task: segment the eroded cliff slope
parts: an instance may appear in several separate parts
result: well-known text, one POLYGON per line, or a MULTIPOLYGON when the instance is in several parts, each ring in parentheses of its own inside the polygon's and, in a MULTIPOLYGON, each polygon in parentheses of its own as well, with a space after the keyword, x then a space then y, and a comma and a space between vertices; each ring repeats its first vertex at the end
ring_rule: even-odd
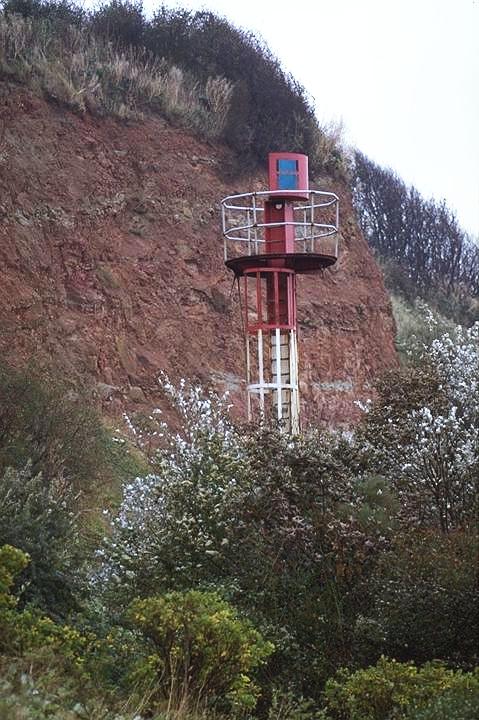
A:
MULTIPOLYGON (((218 200, 227 194, 263 187, 266 178, 248 177, 228 182, 222 169, 231 162, 226 149, 209 146, 156 117, 129 125, 110 119, 76 115, 43 101, 23 88, 0 84, 0 350, 3 357, 17 366, 33 359, 35 363, 54 367, 68 378, 89 388, 106 413, 115 415, 123 409, 159 403, 157 377, 163 369, 174 379, 187 377, 231 391, 237 414, 243 412, 243 345, 239 312, 230 272, 224 269, 218 200)), ((369 397, 374 377, 396 362, 393 321, 389 301, 378 269, 354 219, 348 188, 324 179, 324 189, 333 189, 340 195, 341 257, 336 266, 319 276, 300 278, 298 285, 300 330, 299 348, 303 411, 308 419, 332 424, 349 424, 359 414, 353 400, 369 397)))

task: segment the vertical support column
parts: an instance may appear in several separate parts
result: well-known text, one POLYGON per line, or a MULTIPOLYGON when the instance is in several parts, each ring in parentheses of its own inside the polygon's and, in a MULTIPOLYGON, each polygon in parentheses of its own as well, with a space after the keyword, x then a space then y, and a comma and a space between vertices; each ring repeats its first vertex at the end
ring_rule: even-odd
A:
POLYGON ((295 275, 293 270, 282 268, 262 268, 246 271, 245 276, 246 345, 247 371, 248 409, 248 420, 277 420, 286 432, 299 433, 298 368, 296 329, 295 275))

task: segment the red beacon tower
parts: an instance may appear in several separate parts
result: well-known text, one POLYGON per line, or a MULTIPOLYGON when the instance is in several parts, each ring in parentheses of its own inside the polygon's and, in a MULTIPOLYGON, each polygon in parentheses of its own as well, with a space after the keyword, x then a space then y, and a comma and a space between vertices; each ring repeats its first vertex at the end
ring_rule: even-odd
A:
POLYGON ((269 190, 229 196, 222 200, 222 221, 225 263, 244 284, 240 294, 246 340, 247 388, 248 417, 250 421, 276 417, 286 432, 296 434, 300 429, 296 301, 296 274, 301 273, 313 273, 334 264, 338 256, 337 240, 339 201, 335 193, 309 189, 307 156, 294 153, 270 153, 269 158, 269 190))

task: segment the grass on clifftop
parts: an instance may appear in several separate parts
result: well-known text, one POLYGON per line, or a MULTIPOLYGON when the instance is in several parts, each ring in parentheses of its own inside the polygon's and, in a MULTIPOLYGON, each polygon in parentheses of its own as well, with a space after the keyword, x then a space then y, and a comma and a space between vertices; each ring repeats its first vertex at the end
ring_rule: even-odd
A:
POLYGON ((222 141, 234 151, 243 165, 263 163, 267 153, 277 149, 308 154, 312 172, 344 175, 345 167, 337 128, 320 127, 305 90, 287 73, 265 45, 252 34, 235 27, 225 19, 207 11, 193 13, 180 9, 171 10, 161 7, 151 21, 145 19, 141 3, 116 0, 88 12, 67 0, 5 0, 0 15, 0 76, 28 86, 52 101, 75 111, 114 116, 121 119, 138 120, 147 112, 158 113, 171 122, 190 130, 203 139, 222 141))
POLYGON ((24 84, 44 94, 49 99, 77 111, 111 115, 124 119, 138 119, 146 109, 156 110, 166 117, 211 138, 221 136, 232 88, 231 84, 223 78, 209 78, 203 87, 191 76, 174 66, 143 56, 140 52, 130 48, 122 52, 116 51, 110 42, 94 36, 91 32, 69 25, 57 29, 48 20, 26 18, 16 15, 2 15, 0 19, 0 68, 2 76, 24 84))

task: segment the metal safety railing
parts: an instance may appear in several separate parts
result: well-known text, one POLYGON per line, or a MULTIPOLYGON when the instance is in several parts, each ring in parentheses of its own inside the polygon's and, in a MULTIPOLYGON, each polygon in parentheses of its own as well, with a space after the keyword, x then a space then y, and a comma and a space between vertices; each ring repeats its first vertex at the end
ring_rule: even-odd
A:
POLYGON ((339 225, 339 198, 335 193, 315 190, 302 190, 282 191, 253 192, 225 197, 221 202, 222 210, 222 229, 224 240, 224 254, 225 260, 247 255, 262 255, 265 251, 265 230, 282 227, 294 227, 294 252, 308 254, 313 253, 330 255, 336 257, 338 253, 337 238, 331 237, 337 234, 339 225), (264 200, 287 199, 290 195, 293 208, 293 220, 282 222, 265 222, 264 213, 264 200), (298 200, 297 195, 303 195, 307 200, 298 200))

